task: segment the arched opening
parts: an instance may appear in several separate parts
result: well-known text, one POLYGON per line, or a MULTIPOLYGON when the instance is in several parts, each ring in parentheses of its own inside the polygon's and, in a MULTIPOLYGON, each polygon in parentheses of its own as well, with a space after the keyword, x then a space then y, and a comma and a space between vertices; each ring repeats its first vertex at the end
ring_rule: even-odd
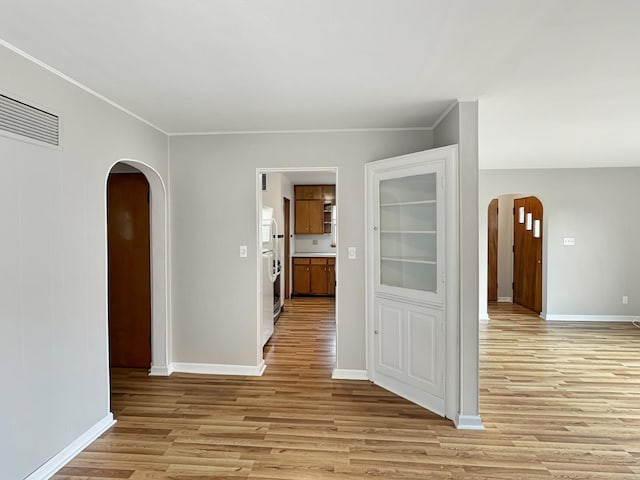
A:
POLYGON ((543 205, 537 197, 518 194, 504 194, 494 198, 488 203, 487 214, 487 296, 488 305, 492 302, 505 303, 516 303, 539 314, 542 312, 543 288, 542 256, 543 234, 543 205))
MULTIPOLYGON (((166 190, 162 179, 156 170, 142 162, 128 159, 123 159, 113 164, 105 177, 105 196, 108 192, 110 175, 144 175, 144 182, 148 187, 147 219, 149 237, 147 255, 149 286, 148 298, 149 316, 148 324, 150 336, 149 340, 150 354, 148 365, 149 375, 170 375, 170 362, 169 353, 170 335, 168 317, 168 280, 167 257, 168 259, 166 190)), ((107 197, 107 206, 105 216, 108 232, 109 200, 107 197)), ((107 255, 111 254, 110 247, 107 237, 107 255)), ((107 258, 107 276, 111 273, 109 269, 109 258, 107 258)), ((110 305, 109 294, 107 290, 108 305, 110 305)), ((108 312, 108 319, 112 314, 108 312)))

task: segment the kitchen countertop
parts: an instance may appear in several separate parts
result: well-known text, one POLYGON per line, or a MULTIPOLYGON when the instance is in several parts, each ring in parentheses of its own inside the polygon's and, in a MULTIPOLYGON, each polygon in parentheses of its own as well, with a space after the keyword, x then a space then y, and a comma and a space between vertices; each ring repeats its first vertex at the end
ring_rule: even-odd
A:
POLYGON ((335 258, 337 253, 333 252, 297 252, 292 254, 292 257, 324 257, 335 258))

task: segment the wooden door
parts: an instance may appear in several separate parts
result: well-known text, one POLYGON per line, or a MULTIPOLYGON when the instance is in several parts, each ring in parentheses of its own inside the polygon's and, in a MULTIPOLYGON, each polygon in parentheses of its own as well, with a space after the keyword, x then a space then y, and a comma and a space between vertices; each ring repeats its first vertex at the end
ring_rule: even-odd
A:
POLYGON ((498 199, 493 199, 490 203, 488 209, 488 295, 488 301, 498 301, 498 287, 497 283, 498 271, 498 199))
POLYGON ((149 201, 149 184, 143 174, 128 173, 126 174, 111 174, 108 179, 107 194, 108 270, 109 343, 110 367, 136 367, 149 368, 151 364, 150 226, 149 201))
POLYGON ((514 200, 514 244, 513 301, 540 314, 542 306, 542 236, 543 208, 541 202, 535 197, 527 197, 514 200), (540 235, 538 239, 534 235, 536 219, 540 221, 540 235), (531 228, 527 230, 527 216, 531 214, 531 228), (524 218, 521 224, 520 208, 524 208, 524 218))
POLYGON ((284 214, 284 263, 283 267, 285 284, 285 293, 284 298, 289 300, 290 296, 290 244, 291 240, 290 223, 290 201, 288 198, 284 198, 284 208, 283 206, 284 214))

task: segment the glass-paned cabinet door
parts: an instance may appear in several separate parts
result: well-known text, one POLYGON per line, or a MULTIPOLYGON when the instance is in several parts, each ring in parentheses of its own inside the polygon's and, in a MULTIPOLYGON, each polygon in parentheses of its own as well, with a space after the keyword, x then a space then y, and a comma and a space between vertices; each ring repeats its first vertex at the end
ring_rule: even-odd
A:
POLYGON ((379 286, 406 289, 438 295, 441 276, 439 272, 443 266, 438 263, 443 257, 439 249, 444 232, 440 231, 443 223, 441 218, 442 202, 440 171, 436 167, 427 172, 392 178, 380 178, 378 182, 378 258, 379 286))

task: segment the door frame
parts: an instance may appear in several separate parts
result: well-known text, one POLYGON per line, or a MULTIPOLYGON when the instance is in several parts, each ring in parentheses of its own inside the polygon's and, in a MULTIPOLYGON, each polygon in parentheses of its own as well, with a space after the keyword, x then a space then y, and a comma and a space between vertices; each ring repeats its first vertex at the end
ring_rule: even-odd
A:
MULTIPOLYGON (((114 162, 107 170, 104 180, 104 208, 105 280, 105 298, 106 320, 105 325, 106 337, 106 358, 109 359, 108 308, 108 253, 107 230, 107 183, 109 175, 116 164, 120 163, 128 165, 137 169, 144 174, 149 184, 150 196, 150 225, 151 285, 151 367, 148 375, 163 376, 171 375, 170 348, 171 338, 170 333, 168 283, 168 263, 169 253, 167 228, 168 224, 167 217, 168 212, 167 203, 166 186, 160 174, 152 167, 144 162, 132 159, 124 158, 114 162)), ((109 398, 110 403, 110 386, 108 386, 109 398)))
MULTIPOLYGON (((459 158, 457 144, 444 147, 425 150, 431 152, 442 152, 445 157, 452 156, 454 161, 444 161, 445 201, 446 205, 445 228, 447 243, 445 258, 446 285, 445 292, 445 335, 446 339, 445 368, 445 417, 451 419, 458 427, 460 411, 460 396, 462 387, 460 383, 461 348, 460 327, 460 315, 461 303, 459 269, 460 260, 459 221, 459 158)), ((366 370, 368 379, 373 381, 375 360, 374 343, 374 303, 375 299, 374 258, 375 243, 373 230, 369 230, 368 226, 375 224, 375 215, 376 207, 373 200, 374 192, 369 187, 372 163, 365 165, 365 238, 366 242, 365 255, 366 300, 365 305, 366 333, 366 370)), ((421 156, 425 151, 385 159, 400 164, 405 168, 409 168, 422 162, 421 156), (415 157, 416 163, 404 164, 410 157, 415 157)), ((389 162, 389 168, 393 168, 393 163, 389 162)))
POLYGON ((285 241, 284 264, 283 268, 285 276, 284 281, 284 299, 291 299, 291 250, 291 200, 283 195, 283 211, 285 218, 283 228, 283 232, 285 241))
MULTIPOLYGON (((261 254, 262 250, 261 233, 262 198, 262 183, 261 174, 278 173, 283 174, 296 172, 313 173, 334 173, 336 184, 336 204, 338 204, 339 168, 335 167, 283 167, 279 168, 261 167, 256 168, 255 182, 256 202, 255 218, 256 232, 256 285, 257 304, 256 315, 256 363, 261 376, 266 367, 263 355, 263 348, 261 334, 262 318, 262 269, 261 254)), ((336 365, 340 346, 339 295, 340 284, 338 277, 340 273, 341 257, 339 247, 336 251, 336 277, 335 308, 336 336, 336 365)), ((336 244, 339 245, 340 226, 340 216, 338 214, 336 230, 336 244)), ((289 268, 290 275, 293 269, 289 268)))

